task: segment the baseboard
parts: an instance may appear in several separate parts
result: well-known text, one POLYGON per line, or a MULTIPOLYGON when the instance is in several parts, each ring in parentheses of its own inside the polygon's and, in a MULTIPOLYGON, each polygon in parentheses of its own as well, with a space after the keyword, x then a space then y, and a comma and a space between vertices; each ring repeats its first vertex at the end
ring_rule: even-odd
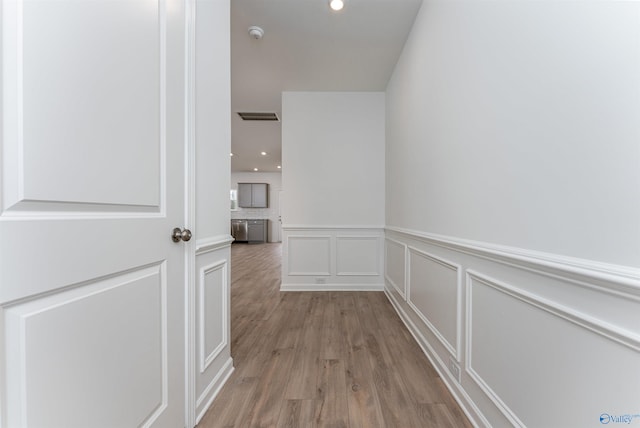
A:
POLYGON ((489 428, 491 425, 482 414, 465 391, 457 385, 451 374, 446 368, 446 364, 440 359, 435 351, 428 342, 422 335, 417 327, 391 293, 385 287, 384 291, 387 298, 390 302, 398 315, 439 375, 443 382, 472 424, 475 428, 489 428))
POLYGON ((196 418, 196 426, 208 410, 215 399, 234 371, 233 360, 230 356, 222 368, 202 394, 198 400, 197 407, 199 407, 206 399, 206 402, 199 411, 196 418))

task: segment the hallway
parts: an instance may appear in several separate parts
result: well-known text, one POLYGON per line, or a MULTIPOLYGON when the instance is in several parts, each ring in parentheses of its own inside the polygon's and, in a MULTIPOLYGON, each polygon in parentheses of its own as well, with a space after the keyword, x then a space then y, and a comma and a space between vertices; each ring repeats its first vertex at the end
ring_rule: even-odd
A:
POLYGON ((235 371, 197 427, 203 428, 230 427, 404 427, 470 427, 469 422, 382 292, 280 292, 281 244, 237 245, 232 246, 231 303, 231 348, 235 371))

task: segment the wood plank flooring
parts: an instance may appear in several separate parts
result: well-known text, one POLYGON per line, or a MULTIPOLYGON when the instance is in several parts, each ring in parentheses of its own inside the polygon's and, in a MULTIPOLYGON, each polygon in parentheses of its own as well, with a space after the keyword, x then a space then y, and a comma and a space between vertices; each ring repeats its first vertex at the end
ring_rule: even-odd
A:
POLYGON ((217 428, 280 427, 301 428, 312 427, 353 428, 395 427, 402 428, 435 427, 455 428, 472 426, 382 292, 279 292, 281 244, 233 244, 232 249, 231 298, 231 348, 235 371, 199 424, 198 428, 217 428))

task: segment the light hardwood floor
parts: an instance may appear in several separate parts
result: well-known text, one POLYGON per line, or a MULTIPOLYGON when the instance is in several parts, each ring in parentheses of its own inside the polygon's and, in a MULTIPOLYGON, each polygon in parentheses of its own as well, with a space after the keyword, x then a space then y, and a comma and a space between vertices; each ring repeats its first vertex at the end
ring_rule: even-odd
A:
POLYGON ((233 244, 232 249, 231 298, 231 348, 235 371, 199 424, 198 428, 233 427, 284 427, 299 428, 314 427, 357 428, 390 427, 407 428, 430 427, 472 427, 469 422, 382 292, 279 292, 281 244, 233 244))

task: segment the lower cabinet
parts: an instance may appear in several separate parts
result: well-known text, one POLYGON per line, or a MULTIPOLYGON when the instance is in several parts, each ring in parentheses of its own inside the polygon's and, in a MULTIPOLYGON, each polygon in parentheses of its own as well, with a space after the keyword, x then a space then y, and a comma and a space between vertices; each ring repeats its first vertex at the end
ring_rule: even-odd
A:
POLYGON ((248 242, 268 242, 268 238, 267 234, 268 228, 268 220, 248 220, 248 242))

